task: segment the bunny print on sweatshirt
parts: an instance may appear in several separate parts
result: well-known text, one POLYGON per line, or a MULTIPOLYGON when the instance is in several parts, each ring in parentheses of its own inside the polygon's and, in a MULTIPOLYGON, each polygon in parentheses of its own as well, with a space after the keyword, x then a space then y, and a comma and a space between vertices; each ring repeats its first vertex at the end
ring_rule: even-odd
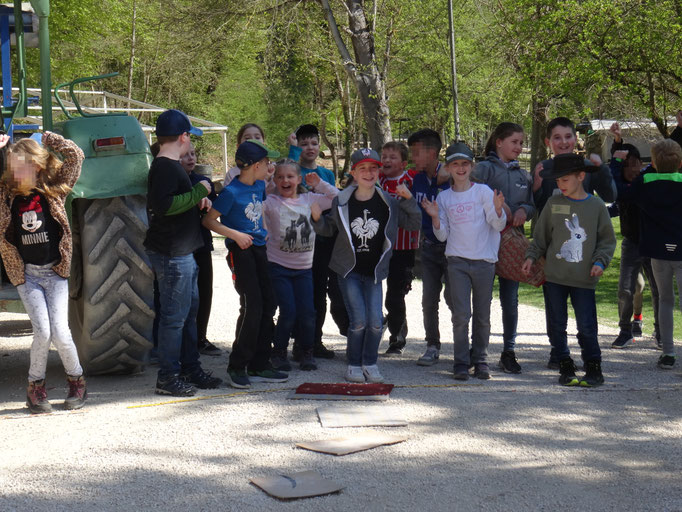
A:
POLYGON ((587 238, 585 230, 580 226, 578 216, 574 213, 571 219, 564 219, 566 228, 570 231, 570 238, 561 245, 560 252, 556 254, 556 259, 563 259, 568 262, 577 263, 581 262, 583 258, 583 244, 587 238))

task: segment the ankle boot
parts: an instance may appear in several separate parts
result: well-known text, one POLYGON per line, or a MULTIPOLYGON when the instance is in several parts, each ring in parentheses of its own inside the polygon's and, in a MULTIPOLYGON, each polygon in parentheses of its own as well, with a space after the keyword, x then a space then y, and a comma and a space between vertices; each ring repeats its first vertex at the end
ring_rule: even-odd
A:
POLYGON ((69 386, 69 391, 67 397, 64 402, 64 408, 68 410, 73 410, 82 408, 87 398, 87 391, 85 379, 81 376, 75 377, 67 376, 67 382, 69 386))
POLYGON ((35 414, 48 413, 52 413, 52 407, 47 398, 47 393, 44 379, 30 382, 27 389, 27 399, 26 403, 31 413, 35 414))

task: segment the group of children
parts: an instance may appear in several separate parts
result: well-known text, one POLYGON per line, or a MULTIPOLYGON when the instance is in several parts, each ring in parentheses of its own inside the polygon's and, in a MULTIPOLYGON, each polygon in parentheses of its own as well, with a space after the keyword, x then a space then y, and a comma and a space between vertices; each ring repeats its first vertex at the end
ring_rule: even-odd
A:
MULTIPOLYGON (((539 212, 522 273, 544 258, 546 322, 551 351, 549 366, 559 370, 561 385, 593 387, 604 383, 597 333, 595 287, 614 254, 616 239, 604 201, 618 201, 622 216, 640 219, 626 278, 620 279, 631 291, 633 268, 649 258, 657 292, 656 325, 663 353, 658 362, 660 368, 673 368, 673 278, 682 286, 681 148, 675 141, 665 140, 652 147, 652 165, 640 174, 639 152, 617 137, 610 169, 594 157, 587 161, 574 153, 576 134, 572 121, 558 117, 549 123, 546 141, 555 156, 539 164, 532 175, 518 165, 525 132, 519 124, 500 123, 487 141, 484 160, 475 164, 472 150, 461 141, 446 147, 444 164, 439 161, 442 142, 437 132, 425 128, 409 136, 408 145, 389 141, 380 152, 363 148, 352 153, 350 182, 339 192, 332 172, 318 165, 319 134, 313 125, 302 125, 290 138, 289 159, 266 147, 263 129, 254 124, 245 125, 238 134, 236 165, 226 175, 224 189, 216 196, 209 181, 193 172, 197 161, 189 135, 201 135, 183 112, 170 109, 159 116, 156 126, 158 148, 147 178, 149 229, 144 243, 155 274, 159 371, 156 393, 189 397, 199 389, 217 388, 223 381, 202 369, 198 353, 220 354, 206 338, 212 283, 210 230, 225 237, 235 287, 240 296, 240 310, 227 373, 230 386, 247 389, 254 382, 285 382, 292 367, 288 357, 289 340, 294 338, 293 357, 303 371, 317 369, 316 357, 335 357, 321 342, 328 294, 333 318, 347 341, 345 379, 350 382, 384 382, 376 360, 384 329, 389 329, 388 355, 402 353, 408 332, 405 298, 411 287, 416 250, 421 246, 422 304, 426 350, 416 363, 425 367, 437 363, 441 351, 438 310, 443 284, 453 326, 455 380, 489 379, 490 309, 502 230, 519 230, 539 212), (567 343, 567 298, 574 308, 585 375, 579 379, 567 343), (409 155, 416 168, 407 169, 409 155), (384 305, 383 280, 388 281, 384 305)), ((8 149, 8 173, 2 182, 0 250, 9 278, 17 286, 34 328, 27 403, 32 413, 50 411, 44 380, 47 351, 54 340, 66 370, 69 387, 66 408, 81 408, 88 394, 66 319, 66 279, 71 255, 70 234, 63 201, 79 175, 82 153, 72 142, 47 132, 42 143, 65 157, 63 163, 34 141, 21 141, 8 149)), ((518 282, 499 278, 504 344, 498 365, 504 373, 521 373, 515 352, 518 318, 518 282)), ((631 341, 630 319, 621 316, 621 333, 612 346, 619 348, 631 341)), ((619 294, 619 306, 629 318, 626 292, 619 294)), ((623 222, 624 236, 632 238, 631 222, 623 222)), ((0 148, 8 145, 8 138, 0 135, 0 148)))

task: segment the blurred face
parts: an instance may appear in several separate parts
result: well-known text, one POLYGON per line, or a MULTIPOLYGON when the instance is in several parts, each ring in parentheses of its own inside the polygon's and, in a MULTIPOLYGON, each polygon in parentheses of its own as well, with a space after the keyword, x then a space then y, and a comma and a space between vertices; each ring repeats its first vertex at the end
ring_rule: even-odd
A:
POLYGON ((355 167, 351 172, 352 175, 359 188, 368 189, 373 188, 377 181, 379 173, 379 166, 373 162, 362 162, 355 167))
POLYGON ((450 162, 446 163, 445 168, 453 180, 457 184, 466 184, 470 182, 470 175, 472 171, 472 162, 465 159, 458 159, 450 162))
POLYGON ((13 152, 9 154, 8 166, 14 185, 20 193, 26 194, 37 185, 37 174, 40 170, 39 166, 31 161, 27 155, 13 152))
POLYGON ((382 150, 381 158, 382 164, 382 170, 385 175, 389 177, 397 177, 404 171, 407 165, 407 161, 403 161, 400 151, 392 148, 386 148, 382 150))
POLYGON ((194 170, 197 161, 196 156, 195 150, 193 146, 194 145, 190 145, 190 149, 181 157, 180 162, 182 166, 188 174, 194 170))
POLYGON ((238 145, 248 140, 257 140, 264 143, 264 139, 259 129, 255 127, 248 127, 244 132, 241 138, 238 142, 238 145))
POLYGON ((552 131, 549 139, 545 139, 545 143, 549 146, 554 155, 572 153, 574 150, 576 142, 576 135, 570 127, 556 126, 552 131))
POLYGON ((560 177, 556 179, 557 186, 564 196, 575 198, 581 194, 583 181, 585 176, 585 172, 579 172, 560 177))
POLYGON ((516 132, 503 139, 498 139, 496 142, 496 151, 501 160, 506 163, 515 160, 517 160, 522 151, 524 136, 523 132, 516 132))
POLYGON ((623 176, 626 181, 630 182, 634 180, 640 173, 642 167, 642 163, 640 159, 633 156, 628 156, 626 160, 625 165, 623 172, 623 176))
POLYGON ((417 170, 422 171, 433 168, 438 160, 438 152, 435 148, 427 147, 422 142, 418 142, 410 146, 411 157, 415 164, 417 170))
POLYGON ((278 195, 285 198, 293 198, 297 196, 297 188, 302 182, 302 176, 297 171, 295 167, 288 165, 280 165, 275 172, 274 179, 278 195))
POLYGON ((319 139, 315 136, 310 136, 299 140, 299 145, 302 149, 301 160, 305 162, 314 162, 319 155, 320 147, 319 143, 319 139))

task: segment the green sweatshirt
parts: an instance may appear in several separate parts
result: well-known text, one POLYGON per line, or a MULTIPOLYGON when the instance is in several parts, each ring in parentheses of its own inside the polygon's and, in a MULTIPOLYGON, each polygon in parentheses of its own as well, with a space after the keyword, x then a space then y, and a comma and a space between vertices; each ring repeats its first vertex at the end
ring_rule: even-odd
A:
POLYGON ((526 257, 535 261, 544 256, 546 260, 544 270, 547 281, 567 286, 592 289, 596 288, 599 278, 590 276, 591 267, 598 265, 605 269, 611 260, 616 247, 616 239, 608 212, 603 201, 592 195, 583 200, 574 200, 561 195, 554 195, 547 202, 541 213, 533 234, 533 240, 526 253, 526 257))

